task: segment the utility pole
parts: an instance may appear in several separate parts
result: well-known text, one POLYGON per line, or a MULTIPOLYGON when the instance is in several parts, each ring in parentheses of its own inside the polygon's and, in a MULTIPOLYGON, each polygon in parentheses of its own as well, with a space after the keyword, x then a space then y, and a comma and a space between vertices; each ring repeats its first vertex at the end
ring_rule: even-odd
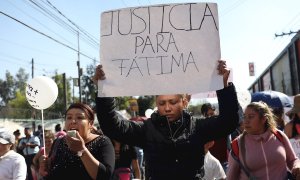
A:
POLYGON ((32 63, 31 61, 32 65, 32 80, 34 77, 34 59, 32 57, 32 63))
POLYGON ((296 31, 291 31, 287 33, 283 32, 280 34, 276 34, 275 32, 275 37, 284 36, 294 34, 296 34, 300 32, 300 30, 296 31))
POLYGON ((96 58, 94 58, 93 61, 94 66, 96 67, 96 58))
MULTIPOLYGON (((34 108, 33 109, 32 113, 32 117, 34 120, 32 122, 32 127, 34 133, 36 125, 35 122, 36 116, 36 112, 34 108)), ((31 62, 32 66, 32 80, 34 77, 34 61, 33 57, 31 62)))
POLYGON ((67 108, 67 90, 66 86, 67 88, 66 82, 67 84, 66 79, 66 73, 64 73, 62 74, 63 78, 63 85, 64 99, 64 112, 66 112, 67 108))
POLYGON ((75 103, 74 96, 74 88, 75 84, 74 86, 75 81, 74 83, 75 79, 73 78, 72 77, 73 82, 72 83, 73 86, 71 87, 73 88, 72 91, 73 96, 72 99, 72 103, 75 103))
POLYGON ((77 31, 78 41, 78 59, 77 63, 78 69, 78 79, 79 93, 79 102, 81 102, 81 76, 82 72, 81 74, 80 61, 80 53, 79 38, 79 31, 77 31))

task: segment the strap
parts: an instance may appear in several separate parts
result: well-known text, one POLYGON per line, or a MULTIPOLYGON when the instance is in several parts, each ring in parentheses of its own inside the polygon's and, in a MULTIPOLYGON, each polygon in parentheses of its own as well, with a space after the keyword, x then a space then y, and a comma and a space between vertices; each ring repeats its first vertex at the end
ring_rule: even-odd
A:
POLYGON ((271 132, 277 137, 275 138, 279 138, 277 139, 282 143, 284 143, 283 139, 283 135, 276 129, 271 132))
POLYGON ((246 155, 245 151, 246 153, 245 144, 245 136, 247 133, 248 132, 244 131, 240 138, 240 142, 241 152, 241 156, 244 163, 245 168, 248 169, 249 169, 247 166, 246 162, 245 158, 246 160, 246 155))
POLYGON ((247 176, 249 178, 250 177, 250 173, 249 172, 240 161, 238 157, 236 156, 232 150, 231 149, 230 153, 235 161, 237 162, 247 176))
MULTIPOLYGON (((232 148, 232 151, 231 149, 230 153, 235 161, 237 162, 247 176, 247 177, 251 179, 254 178, 255 180, 255 178, 251 176, 246 165, 244 166, 239 159, 239 154, 240 156, 239 149, 239 145, 240 143, 241 148, 242 154, 241 154, 244 161, 245 163, 245 146, 244 137, 246 133, 244 132, 240 137, 240 142, 238 142, 238 140, 237 138, 233 140, 231 144, 232 148)), ((272 132, 281 143, 284 143, 283 139, 283 135, 276 129, 273 131, 272 132)))
POLYGON ((239 155, 239 151, 238 140, 237 138, 233 140, 231 144, 232 150, 231 152, 234 153, 234 154, 238 159, 239 155))
POLYGON ((241 148, 241 155, 243 159, 244 163, 245 161, 245 147, 244 138, 246 134, 245 130, 241 135, 238 142, 238 138, 234 139, 232 143, 232 149, 231 154, 233 158, 234 159, 235 159, 249 179, 257 179, 251 175, 246 164, 244 166, 239 159, 239 154, 240 156, 239 149, 239 144, 241 148), (233 152, 234 151, 236 152, 233 152))

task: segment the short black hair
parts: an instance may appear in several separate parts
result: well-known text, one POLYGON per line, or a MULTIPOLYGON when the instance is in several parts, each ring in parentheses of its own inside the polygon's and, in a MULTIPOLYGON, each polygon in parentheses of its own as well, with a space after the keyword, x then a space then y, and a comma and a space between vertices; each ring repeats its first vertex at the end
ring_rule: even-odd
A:
POLYGON ((60 124, 56 124, 55 127, 55 131, 58 132, 62 130, 60 129, 62 129, 60 124))
POLYGON ((18 129, 14 131, 13 134, 17 136, 21 135, 20 130, 18 129))
POLYGON ((204 103, 201 108, 201 111, 202 115, 206 116, 207 113, 209 109, 215 110, 215 108, 212 104, 208 103, 204 103))

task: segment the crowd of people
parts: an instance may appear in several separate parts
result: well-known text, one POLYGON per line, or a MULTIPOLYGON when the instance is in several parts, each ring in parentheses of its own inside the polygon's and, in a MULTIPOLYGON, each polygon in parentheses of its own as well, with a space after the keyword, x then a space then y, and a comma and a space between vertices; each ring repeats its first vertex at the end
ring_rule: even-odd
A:
MULTIPOLYGON (((201 179, 205 180, 224 179, 232 180, 257 179, 267 180, 300 179, 300 161, 293 149, 289 139, 297 137, 300 133, 300 95, 295 96, 293 108, 288 113, 292 120, 287 124, 282 124, 278 114, 264 102, 250 102, 243 111, 243 117, 239 115, 241 110, 236 93, 234 84, 228 82, 230 71, 226 66, 226 62, 219 60, 218 65, 218 73, 223 76, 224 88, 217 91, 218 105, 218 114, 214 113, 216 109, 211 103, 203 104, 201 110, 203 118, 196 118, 188 110, 190 96, 186 94, 157 95, 155 100, 157 109, 147 120, 141 121, 128 120, 117 115, 115 98, 109 97, 96 97, 96 105, 95 110, 85 103, 75 103, 70 105, 65 114, 65 126, 56 125, 55 131, 38 129, 35 133, 31 127, 24 127, 25 137, 20 137, 20 129, 11 134, 5 128, 0 130, 0 179, 19 179, 36 180, 59 179, 66 177, 70 179, 93 179, 110 180, 119 179, 123 180, 136 179, 158 180, 163 179, 201 179), (95 127, 95 113, 99 122, 100 127, 95 127)), ((99 65, 93 78, 94 82, 106 79, 103 67, 99 65)))

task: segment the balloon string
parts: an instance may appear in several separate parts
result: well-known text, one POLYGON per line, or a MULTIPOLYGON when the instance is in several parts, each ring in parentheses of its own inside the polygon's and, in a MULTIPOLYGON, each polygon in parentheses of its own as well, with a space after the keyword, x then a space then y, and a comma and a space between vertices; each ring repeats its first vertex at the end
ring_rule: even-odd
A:
POLYGON ((44 153, 43 151, 44 155, 46 155, 46 151, 45 142, 45 136, 44 123, 43 110, 44 109, 41 109, 42 119, 42 128, 43 142, 44 150, 43 148, 44 153))

